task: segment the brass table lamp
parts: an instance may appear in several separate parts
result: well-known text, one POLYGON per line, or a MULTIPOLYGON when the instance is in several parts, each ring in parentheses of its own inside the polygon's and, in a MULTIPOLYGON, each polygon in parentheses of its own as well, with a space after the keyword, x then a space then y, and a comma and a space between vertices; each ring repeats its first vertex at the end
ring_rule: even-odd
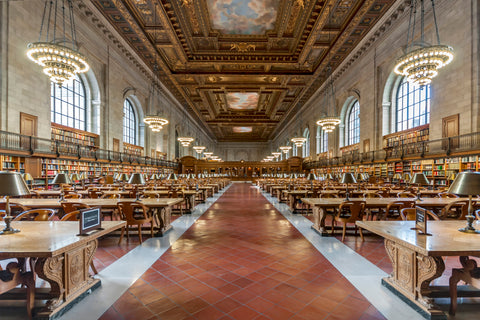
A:
POLYGON ((313 190, 313 181, 317 180, 316 179, 316 178, 315 174, 310 172, 307 177, 307 180, 311 181, 310 182, 311 190, 313 190))
POLYGON ((466 217, 467 223, 467 227, 459 229, 459 231, 469 233, 480 233, 480 231, 475 229, 472 224, 475 219, 473 211, 472 198, 473 195, 480 195, 480 172, 460 172, 457 176, 447 192, 459 195, 468 195, 469 199, 468 214, 466 217))
POLYGON ((136 201, 140 201, 138 189, 138 185, 144 185, 145 183, 145 179, 143 174, 139 173, 132 173, 128 182, 130 184, 137 185, 136 194, 136 201))
POLYGON ((340 182, 343 184, 346 184, 346 201, 350 201, 349 196, 348 184, 351 183, 355 183, 357 182, 355 178, 352 173, 348 172, 347 172, 345 173, 344 173, 340 182))
POLYGON ((429 184, 429 180, 427 178, 424 173, 415 173, 414 177, 411 179, 410 183, 413 184, 417 184, 418 188, 417 192, 417 196, 416 200, 418 201, 422 201, 422 199, 420 197, 420 186, 423 185, 427 185, 429 184))
POLYGON ((13 228, 10 225, 13 218, 11 215, 9 199, 10 196, 21 196, 31 194, 25 181, 22 177, 21 174, 16 172, 0 171, 0 195, 6 196, 5 210, 6 216, 5 214, 4 220, 6 225, 4 229, 0 231, 0 235, 11 234, 16 233, 21 231, 13 228))

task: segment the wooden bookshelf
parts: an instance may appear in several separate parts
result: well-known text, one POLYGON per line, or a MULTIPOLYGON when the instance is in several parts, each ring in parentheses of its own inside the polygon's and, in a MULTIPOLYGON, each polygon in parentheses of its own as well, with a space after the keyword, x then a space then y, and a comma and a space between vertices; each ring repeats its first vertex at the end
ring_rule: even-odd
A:
POLYGON ((54 123, 51 123, 51 132, 52 140, 57 141, 84 146, 97 147, 99 143, 99 135, 85 131, 72 128, 54 123))
POLYGON ((22 173, 25 173, 25 159, 24 157, 12 156, 2 155, 1 157, 0 155, 1 169, 3 171, 14 171, 22 173))
POLYGON ((138 156, 142 156, 144 151, 144 149, 143 147, 123 142, 123 152, 129 154, 138 156))
POLYGON ((429 124, 425 124, 427 125, 420 126, 407 130, 390 134, 383 137, 383 145, 388 157, 391 156, 395 148, 399 148, 403 146, 404 150, 404 155, 415 153, 419 152, 423 146, 419 143, 429 140, 429 124))

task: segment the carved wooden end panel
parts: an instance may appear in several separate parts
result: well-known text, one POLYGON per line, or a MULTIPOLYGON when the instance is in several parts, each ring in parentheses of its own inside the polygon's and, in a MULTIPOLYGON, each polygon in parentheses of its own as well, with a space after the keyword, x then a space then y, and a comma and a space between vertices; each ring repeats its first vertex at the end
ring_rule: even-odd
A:
POLYGON ((83 247, 75 249, 66 253, 66 269, 68 273, 67 277, 68 281, 66 285, 66 293, 67 297, 72 294, 80 290, 83 290, 85 286, 90 284, 93 279, 90 275, 89 271, 89 267, 92 260, 95 252, 97 248, 98 244, 97 239, 89 242, 83 247))

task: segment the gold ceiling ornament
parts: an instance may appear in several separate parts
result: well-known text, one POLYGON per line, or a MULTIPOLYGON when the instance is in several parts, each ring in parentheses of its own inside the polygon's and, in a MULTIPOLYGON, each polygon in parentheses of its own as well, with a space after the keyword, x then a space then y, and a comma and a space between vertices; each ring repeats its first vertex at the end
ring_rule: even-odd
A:
POLYGON ((454 54, 453 48, 447 45, 441 45, 436 18, 434 0, 431 0, 434 23, 437 41, 437 45, 431 45, 425 42, 424 37, 424 0, 412 0, 410 7, 410 16, 407 37, 406 54, 397 59, 394 72, 399 75, 405 76, 410 83, 421 86, 427 85, 431 83, 432 79, 438 75, 438 70, 447 65, 453 60, 454 54), (416 16, 416 8, 417 2, 420 2, 420 15, 421 20, 420 35, 420 43, 414 43, 416 16), (412 16, 413 18, 413 29, 412 26, 412 16))
POLYGON ((230 50, 237 50, 238 52, 243 53, 250 51, 255 51, 256 47, 256 45, 248 43, 242 42, 240 43, 232 43, 231 46, 230 50))
POLYGON ((59 0, 46 0, 45 2, 39 38, 38 42, 30 43, 28 45, 27 55, 29 59, 42 66, 44 73, 49 76, 50 80, 56 83, 60 86, 65 82, 74 78, 76 74, 88 72, 89 66, 84 55, 78 52, 74 18, 72 0, 61 1, 59 0), (66 28, 68 21, 69 25, 66 28), (69 29, 69 34, 66 33, 69 29), (46 29, 45 33, 42 32, 46 29))
POLYGON ((303 145, 307 140, 307 138, 303 137, 295 137, 290 140, 298 147, 302 147, 303 145))
POLYGON ((194 146, 193 149, 199 154, 200 154, 207 148, 204 146, 194 146))

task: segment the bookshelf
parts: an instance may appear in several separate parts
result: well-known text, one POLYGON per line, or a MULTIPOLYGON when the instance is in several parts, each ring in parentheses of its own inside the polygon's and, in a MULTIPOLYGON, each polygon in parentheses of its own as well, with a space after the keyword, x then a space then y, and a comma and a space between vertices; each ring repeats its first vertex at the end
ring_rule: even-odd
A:
POLYGON ((21 157, 13 156, 2 155, 0 158, 2 171, 14 171, 22 173, 25 173, 25 158, 21 157))
POLYGON ((421 152, 423 146, 419 143, 421 142, 429 140, 429 124, 417 127, 407 130, 390 134, 383 137, 383 142, 384 148, 388 156, 392 155, 395 149, 403 146, 404 150, 404 155, 421 152))
POLYGON ((140 146, 135 145, 126 143, 124 141, 123 145, 123 149, 124 153, 125 153, 138 156, 142 156, 144 151, 144 148, 140 146))
POLYGON ((51 136, 53 141, 59 141, 71 144, 74 144, 84 146, 97 147, 99 140, 99 136, 95 134, 88 132, 68 127, 60 125, 55 123, 51 123, 51 136))

